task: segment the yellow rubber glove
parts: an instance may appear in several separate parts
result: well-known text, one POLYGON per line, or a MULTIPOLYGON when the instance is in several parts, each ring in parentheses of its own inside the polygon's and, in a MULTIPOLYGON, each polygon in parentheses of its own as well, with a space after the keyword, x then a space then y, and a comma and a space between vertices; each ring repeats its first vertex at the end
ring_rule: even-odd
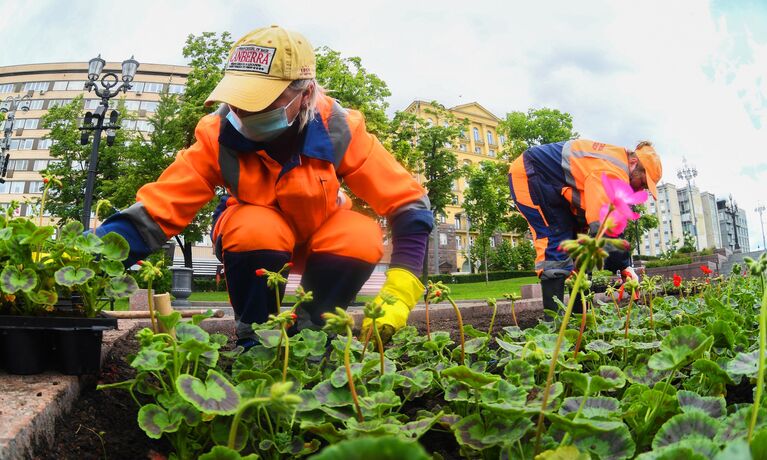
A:
MULTIPOLYGON (((405 326, 410 312, 424 293, 424 286, 416 276, 408 270, 400 268, 392 268, 386 271, 386 280, 374 302, 383 305, 385 315, 375 321, 381 335, 382 340, 385 344, 396 331, 405 326), (385 303, 382 295, 389 295, 396 299, 393 304, 385 303)), ((362 337, 366 336, 372 324, 372 319, 365 318, 362 324, 362 337)))

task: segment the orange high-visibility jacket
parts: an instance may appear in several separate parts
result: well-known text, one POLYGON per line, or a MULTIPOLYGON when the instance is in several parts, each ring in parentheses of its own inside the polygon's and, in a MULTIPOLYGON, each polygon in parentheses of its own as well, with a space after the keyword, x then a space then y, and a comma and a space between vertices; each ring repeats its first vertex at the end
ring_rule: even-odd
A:
POLYGON ((532 147, 515 161, 529 162, 537 174, 541 175, 543 180, 554 188, 570 203, 572 212, 583 219, 591 228, 598 229, 600 208, 609 201, 602 184, 602 174, 629 182, 629 169, 626 148, 583 139, 568 141, 532 147))
POLYGON ((297 244, 307 241, 312 234, 341 204, 337 199, 341 180, 345 181, 351 191, 366 202, 380 215, 393 219, 403 215, 411 216, 399 220, 398 227, 408 226, 408 221, 421 222, 432 218, 426 192, 365 127, 364 118, 359 111, 343 109, 333 98, 322 96, 318 106, 319 117, 307 124, 304 144, 301 152, 282 166, 262 150, 254 150, 252 143, 238 134, 225 118, 228 109, 224 106, 217 112, 202 118, 195 131, 196 141, 190 148, 180 151, 175 160, 161 175, 156 182, 144 185, 137 193, 137 203, 124 211, 151 248, 158 248, 169 238, 178 234, 189 224, 199 210, 215 196, 215 187, 222 186, 241 203, 278 208, 294 229, 297 244))

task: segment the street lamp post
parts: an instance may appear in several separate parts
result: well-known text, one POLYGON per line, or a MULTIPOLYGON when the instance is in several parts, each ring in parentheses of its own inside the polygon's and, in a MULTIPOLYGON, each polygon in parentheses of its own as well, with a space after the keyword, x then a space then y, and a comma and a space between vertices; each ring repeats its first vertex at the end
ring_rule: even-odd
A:
POLYGON ((7 117, 5 121, 4 132, 4 136, 0 144, 0 183, 5 183, 6 176, 10 158, 9 150, 15 117, 15 110, 28 111, 31 98, 28 94, 21 96, 8 96, 0 106, 0 112, 7 113, 7 117))
POLYGON ((700 249, 699 245, 697 227, 695 212, 691 182, 691 180, 697 176, 697 169, 693 166, 687 163, 686 159, 683 159, 683 167, 677 171, 677 178, 687 181, 688 189, 689 193, 693 232, 695 237, 696 245, 696 250, 700 249))
POLYGON ((763 244, 762 248, 767 251, 767 240, 765 237, 764 223, 762 214, 767 210, 767 209, 764 204, 759 204, 755 210, 759 215, 760 217, 760 221, 763 239, 763 244))
POLYGON ((103 130, 107 130, 107 146, 113 145, 115 137, 115 131, 121 127, 117 124, 119 111, 112 110, 109 116, 108 124, 104 124, 106 113, 109 107, 109 100, 121 92, 126 93, 132 87, 131 83, 136 73, 139 63, 133 57, 122 62, 122 83, 115 72, 107 72, 98 80, 106 62, 99 56, 90 60, 88 68, 88 80, 84 86, 89 92, 93 89, 97 96, 101 98, 101 102, 94 112, 86 112, 81 130, 81 145, 87 145, 90 131, 94 131, 94 136, 89 163, 82 217, 81 221, 86 231, 90 228, 90 217, 98 158, 98 151, 103 130))
POLYGON ((733 199, 732 194, 729 197, 729 202, 725 201, 724 212, 732 217, 733 228, 734 234, 734 252, 738 252, 740 249, 738 238, 737 226, 736 217, 739 210, 737 203, 733 199))

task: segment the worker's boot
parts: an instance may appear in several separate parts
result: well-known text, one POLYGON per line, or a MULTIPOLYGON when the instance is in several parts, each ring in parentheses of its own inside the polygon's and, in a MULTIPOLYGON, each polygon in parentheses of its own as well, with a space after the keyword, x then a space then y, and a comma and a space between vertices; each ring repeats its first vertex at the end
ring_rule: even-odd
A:
POLYGON ((315 253, 307 258, 306 267, 301 280, 301 284, 305 291, 311 291, 313 300, 300 305, 296 312, 298 316, 296 323, 289 333, 294 334, 304 328, 315 329, 321 329, 325 322, 321 314, 328 312, 334 312, 336 307, 346 308, 355 298, 357 294, 372 273, 376 265, 358 259, 326 253, 315 253))
MULTIPOLYGON (((243 252, 224 252, 223 259, 225 270, 225 274, 230 301, 234 310, 236 324, 237 344, 247 348, 254 346, 257 342, 252 327, 252 323, 263 323, 267 321, 269 314, 277 314, 277 303, 276 296, 273 290, 267 286, 267 276, 256 276, 256 270, 263 269, 274 272, 278 271, 290 260, 291 256, 290 252, 270 250, 256 250, 243 252)), ((285 286, 280 286, 280 299, 284 294, 285 286)), ((283 272, 286 278, 289 273, 283 272)))
MULTIPOLYGON (((544 310, 548 310, 556 312, 560 309, 554 298, 558 299, 562 302, 564 298, 565 282, 566 277, 564 273, 560 273, 558 272, 550 274, 544 272, 541 277, 541 289, 543 306, 544 310)), ((547 314, 543 317, 548 321, 553 321, 554 318, 552 318, 547 314)))

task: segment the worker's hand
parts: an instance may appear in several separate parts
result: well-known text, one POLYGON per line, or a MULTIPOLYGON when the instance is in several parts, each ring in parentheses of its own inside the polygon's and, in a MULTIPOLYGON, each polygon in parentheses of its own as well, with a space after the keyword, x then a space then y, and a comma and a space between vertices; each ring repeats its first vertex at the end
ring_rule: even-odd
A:
POLYGON ((627 267, 621 271, 621 275, 624 281, 631 279, 639 282, 639 278, 634 268, 630 266, 628 267, 627 267))
MULTIPOLYGON (((392 268, 387 271, 387 278, 378 295, 373 302, 381 304, 384 310, 384 316, 376 320, 376 325, 384 343, 388 342, 395 332, 406 325, 409 314, 424 293, 424 286, 416 276, 408 270, 400 268, 392 268)), ((372 319, 367 318, 362 322, 361 337, 366 337, 370 330, 372 323, 372 319)))

